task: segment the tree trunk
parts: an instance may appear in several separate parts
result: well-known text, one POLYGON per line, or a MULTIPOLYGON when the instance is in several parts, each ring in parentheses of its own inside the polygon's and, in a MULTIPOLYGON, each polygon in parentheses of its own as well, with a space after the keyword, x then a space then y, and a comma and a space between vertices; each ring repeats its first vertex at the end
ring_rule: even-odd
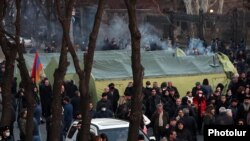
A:
POLYGON ((129 23, 129 27, 131 35, 132 53, 131 59, 132 61, 133 80, 134 88, 134 93, 131 100, 132 100, 131 106, 130 121, 128 137, 127 141, 133 141, 137 140, 139 128, 142 116, 142 111, 141 113, 142 107, 142 87, 143 81, 142 83, 143 75, 143 67, 141 64, 140 45, 140 43, 141 35, 137 25, 136 12, 136 4, 137 0, 125 0, 126 6, 128 11, 129 23))
POLYGON ((53 91, 53 95, 52 106, 51 105, 52 111, 52 118, 50 131, 51 133, 50 140, 53 141, 60 141, 62 133, 62 113, 61 92, 60 94, 61 86, 64 81, 64 77, 66 73, 69 63, 67 60, 67 49, 69 45, 68 41, 70 28, 71 19, 74 2, 74 0, 69 0, 64 3, 65 12, 64 14, 61 10, 61 5, 62 7, 60 0, 56 0, 56 7, 59 20, 62 26, 63 31, 63 35, 62 44, 58 68, 55 70, 54 75, 53 91))
POLYGON ((79 90, 81 94, 81 104, 80 106, 82 110, 81 112, 82 114, 82 124, 80 132, 79 130, 79 135, 77 139, 79 141, 83 141, 89 138, 90 136, 89 132, 90 130, 90 123, 91 119, 89 116, 89 103, 91 99, 91 97, 89 94, 89 84, 92 67, 93 62, 94 52, 96 47, 96 43, 97 37, 99 30, 104 9, 104 6, 105 0, 99 0, 97 12, 96 14, 93 28, 89 38, 89 42, 88 51, 84 56, 84 70, 81 69, 80 66, 78 57, 70 40, 70 36, 67 36, 67 40, 69 47, 69 51, 73 59, 75 69, 79 77, 79 90))
POLYGON ((5 62, 6 60, 5 67, 5 71, 3 77, 2 92, 3 103, 2 104, 3 108, 1 122, 0 121, 1 126, 7 126, 5 125, 12 126, 13 122, 13 118, 15 118, 13 114, 12 97, 11 89, 14 72, 15 60, 17 52, 16 50, 12 45, 7 39, 5 35, 4 30, 2 23, 4 17, 6 13, 7 3, 5 0, 1 0, 3 1, 0 1, 0 45, 5 56, 5 62))
POLYGON ((61 136, 62 122, 62 105, 61 96, 60 89, 61 91, 61 86, 63 83, 65 74, 66 74, 67 67, 69 64, 67 61, 67 48, 65 40, 65 35, 68 34, 69 29, 66 29, 66 31, 64 27, 64 29, 61 52, 60 56, 59 65, 57 69, 55 70, 54 75, 53 91, 53 95, 52 106, 51 105, 52 111, 52 117, 51 132, 50 130, 51 134, 50 140, 56 141, 60 141, 61 136))
POLYGON ((15 59, 17 52, 15 48, 10 47, 10 44, 7 45, 6 40, 8 39, 3 39, 2 35, 0 35, 0 38, 2 38, 0 45, 1 45, 3 53, 4 53, 5 57, 5 62, 6 60, 5 67, 5 71, 3 77, 2 92, 2 96, 3 102, 2 104, 3 108, 1 122, 1 126, 7 126, 5 125, 11 126, 13 123, 13 118, 15 118, 13 114, 13 110, 14 110, 12 103, 12 95, 11 88, 14 74, 15 60, 15 59))
POLYGON ((18 63, 18 67, 20 71, 21 78, 24 85, 25 92, 24 93, 27 100, 27 117, 26 128, 26 132, 25 141, 32 141, 33 139, 33 132, 34 128, 33 124, 34 110, 36 105, 35 101, 33 97, 33 86, 32 81, 29 75, 29 72, 26 65, 25 60, 23 56, 23 51, 24 45, 22 44, 23 46, 20 45, 20 27, 21 9, 20 0, 16 0, 16 6, 17 12, 15 25, 16 29, 15 42, 15 46, 18 52, 18 60, 17 58, 18 63))

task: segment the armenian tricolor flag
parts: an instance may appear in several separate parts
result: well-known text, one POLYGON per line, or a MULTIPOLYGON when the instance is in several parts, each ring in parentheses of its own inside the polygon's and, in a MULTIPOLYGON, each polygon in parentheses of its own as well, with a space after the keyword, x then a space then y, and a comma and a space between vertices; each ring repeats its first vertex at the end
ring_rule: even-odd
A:
POLYGON ((33 65, 31 77, 34 78, 36 83, 38 83, 40 80, 40 75, 43 74, 43 67, 41 62, 39 58, 38 52, 36 52, 33 65))

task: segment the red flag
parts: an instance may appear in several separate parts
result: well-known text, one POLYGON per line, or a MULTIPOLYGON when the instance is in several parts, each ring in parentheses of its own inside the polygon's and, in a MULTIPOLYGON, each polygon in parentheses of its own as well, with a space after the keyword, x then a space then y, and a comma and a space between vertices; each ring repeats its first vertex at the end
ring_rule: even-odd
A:
POLYGON ((43 71, 43 67, 39 58, 38 52, 36 52, 33 64, 32 72, 31 77, 34 78, 36 83, 38 83, 40 80, 40 75, 41 75, 43 71))

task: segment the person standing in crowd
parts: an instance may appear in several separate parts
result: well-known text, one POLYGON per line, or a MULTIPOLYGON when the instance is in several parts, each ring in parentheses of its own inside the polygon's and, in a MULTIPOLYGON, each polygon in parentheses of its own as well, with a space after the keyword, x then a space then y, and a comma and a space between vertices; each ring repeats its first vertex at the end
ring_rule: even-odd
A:
POLYGON ((167 84, 167 88, 168 90, 173 89, 175 92, 175 96, 179 98, 180 96, 179 92, 177 88, 178 87, 173 86, 173 84, 170 80, 167 84))
POLYGON ((156 90, 156 94, 159 95, 162 93, 162 92, 159 86, 158 87, 158 83, 159 82, 155 81, 153 83, 152 89, 155 89, 156 90))
POLYGON ((151 82, 150 81, 146 81, 146 85, 143 89, 143 95, 144 93, 143 102, 145 104, 151 94, 152 87, 151 86, 151 82))
POLYGON ((89 114, 91 118, 94 118, 95 114, 96 116, 96 111, 94 107, 92 102, 90 102, 89 105, 89 114))
POLYGON ((186 130, 185 123, 181 120, 180 119, 177 123, 177 127, 176 131, 177 135, 178 138, 186 141, 193 141, 193 140, 191 132, 187 129, 186 130))
POLYGON ((52 93, 52 88, 48 79, 46 77, 44 80, 44 84, 41 84, 40 91, 41 104, 42 108, 42 114, 45 118, 49 117, 51 112, 50 112, 52 97, 53 96, 52 93))
POLYGON ((189 108, 183 108, 183 110, 184 116, 179 120, 182 120, 184 123, 187 130, 189 130, 192 136, 193 141, 197 141, 197 124, 195 119, 192 115, 191 117, 190 114, 189 108))
POLYGON ((158 94, 157 96, 156 89, 152 89, 151 91, 151 95, 148 100, 146 104, 146 113, 145 113, 147 117, 152 117, 152 116, 156 110, 157 103, 158 104, 162 103, 161 102, 161 98, 158 94))
POLYGON ((27 118, 26 120, 27 116, 27 110, 26 109, 22 109, 19 115, 18 123, 18 127, 20 132, 19 131, 20 135, 21 136, 19 136, 21 141, 25 141, 26 130, 26 126, 27 118))
POLYGON ((109 99, 108 101, 108 94, 107 93, 103 93, 102 96, 102 98, 97 102, 96 111, 97 112, 102 110, 100 109, 104 106, 103 105, 105 105, 105 107, 111 111, 112 111, 112 105, 110 101, 109 99))
POLYGON ((71 99, 71 103, 73 107, 73 115, 75 118, 76 113, 81 112, 80 109, 80 92, 79 91, 75 91, 75 96, 71 99))
MULTIPOLYGON (((196 82, 195 85, 196 86, 192 88, 192 96, 194 97, 199 93, 197 92, 202 91, 204 94, 205 91, 202 87, 202 86, 200 82, 196 82)), ((206 95, 206 94, 205 93, 205 95, 206 95)))
POLYGON ((115 114, 115 117, 121 119, 125 120, 129 120, 129 116, 131 109, 131 96, 122 96, 120 101, 119 104, 119 105, 115 114))
POLYGON ((69 80, 71 81, 66 81, 65 85, 66 93, 67 95, 65 96, 69 96, 67 97, 71 98, 75 96, 75 92, 79 90, 78 89, 74 81, 75 80, 69 80))
POLYGON ((116 112, 118 105, 118 101, 120 97, 119 91, 116 87, 115 89, 115 84, 113 83, 111 83, 107 86, 109 87, 109 91, 108 100, 109 98, 112 104, 112 108, 114 113, 116 112))
POLYGON ((163 105, 161 104, 157 104, 157 108, 156 110, 152 116, 151 121, 151 127, 153 128, 153 132, 156 138, 156 141, 160 141, 161 138, 165 137, 167 124, 169 123, 169 116, 167 112, 165 110, 164 112, 163 105))
POLYGON ((198 92, 197 90, 197 93, 193 100, 193 102, 195 109, 197 112, 197 120, 198 132, 201 133, 202 133, 202 128, 203 118, 205 113, 206 105, 206 99, 204 93, 203 95, 203 91, 199 90, 198 92))
POLYGON ((228 115, 227 113, 227 109, 224 107, 220 107, 219 110, 219 114, 216 116, 215 121, 215 125, 233 125, 234 123, 233 118, 228 115))
POLYGON ((124 95, 127 96, 132 96, 133 94, 133 82, 129 82, 126 88, 125 87, 124 95))
POLYGON ((238 109, 237 120, 240 119, 248 120, 247 119, 247 115, 250 111, 250 97, 245 97, 244 100, 244 102, 240 104, 239 108, 238 109))
POLYGON ((226 102, 226 95, 220 95, 220 99, 217 101, 216 106, 216 111, 217 115, 219 112, 219 108, 222 107, 226 107, 226 108, 231 104, 229 104, 227 100, 226 102))
POLYGON ((234 97, 231 101, 230 106, 229 104, 228 109, 231 109, 232 111, 232 116, 235 124, 237 122, 238 108, 238 100, 235 98, 234 97))
POLYGON ((10 131, 10 127, 8 126, 3 126, 5 127, 1 127, 2 140, 5 141, 14 141, 14 139, 13 135, 11 135, 10 131))
POLYGON ((216 112, 215 114, 215 109, 213 105, 210 105, 206 107, 206 109, 203 121, 203 125, 206 125, 204 126, 209 125, 214 125, 215 123, 215 116, 216 112))
POLYGON ((211 95, 213 92, 211 85, 210 86, 209 81, 206 77, 204 80, 203 78, 202 86, 206 92, 206 96, 205 94, 206 98, 207 100, 211 95))
POLYGON ((70 102, 70 98, 66 96, 66 97, 63 98, 63 107, 64 111, 63 109, 64 113, 63 111, 64 123, 64 130, 65 136, 67 132, 70 127, 71 124, 73 120, 73 107, 71 103, 70 102))

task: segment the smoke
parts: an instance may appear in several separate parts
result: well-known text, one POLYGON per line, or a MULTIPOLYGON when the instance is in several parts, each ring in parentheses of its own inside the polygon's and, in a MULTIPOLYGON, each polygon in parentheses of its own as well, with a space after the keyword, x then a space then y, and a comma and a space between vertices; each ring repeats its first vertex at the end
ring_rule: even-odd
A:
POLYGON ((185 52, 186 52, 186 55, 209 55, 214 53, 211 50, 211 45, 207 46, 204 44, 206 44, 205 41, 195 38, 191 38, 189 41, 188 47, 185 52))
MULTIPOLYGON (((97 48, 98 50, 119 49, 130 49, 131 47, 131 43, 130 32, 128 26, 128 22, 123 18, 116 16, 114 18, 110 20, 108 24, 106 24, 102 23, 99 32, 97 43, 97 48), (109 47, 112 46, 114 47, 109 47)), ((153 26, 147 23, 143 24, 139 24, 139 29, 141 33, 141 47, 147 50, 155 50, 166 49, 170 47, 169 42, 163 40, 162 37, 163 32, 157 29, 153 26)))

